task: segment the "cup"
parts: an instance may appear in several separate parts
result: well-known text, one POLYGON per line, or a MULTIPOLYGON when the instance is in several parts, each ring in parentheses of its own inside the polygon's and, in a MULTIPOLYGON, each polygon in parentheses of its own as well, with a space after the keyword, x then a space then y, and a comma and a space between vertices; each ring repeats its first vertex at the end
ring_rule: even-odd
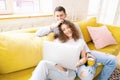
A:
POLYGON ((95 64, 95 60, 92 58, 88 58, 87 62, 88 66, 93 66, 95 64))

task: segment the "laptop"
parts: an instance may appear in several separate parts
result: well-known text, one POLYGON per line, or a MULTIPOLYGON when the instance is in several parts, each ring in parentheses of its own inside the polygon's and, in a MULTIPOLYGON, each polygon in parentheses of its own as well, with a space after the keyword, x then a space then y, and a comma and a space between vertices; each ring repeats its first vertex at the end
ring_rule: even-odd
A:
POLYGON ((80 46, 71 45, 69 44, 55 42, 45 41, 43 43, 43 59, 46 60, 54 62, 57 64, 58 64, 64 67, 69 69, 76 70, 76 64, 79 60, 80 53, 84 46, 84 44, 81 40, 80 46))

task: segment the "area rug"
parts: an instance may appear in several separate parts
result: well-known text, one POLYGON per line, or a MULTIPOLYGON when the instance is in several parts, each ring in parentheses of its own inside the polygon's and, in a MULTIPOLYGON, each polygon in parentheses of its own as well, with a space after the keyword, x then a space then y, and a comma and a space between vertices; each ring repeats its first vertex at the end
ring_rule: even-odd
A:
POLYGON ((113 72, 110 78, 108 79, 111 80, 120 80, 120 69, 116 68, 113 72))

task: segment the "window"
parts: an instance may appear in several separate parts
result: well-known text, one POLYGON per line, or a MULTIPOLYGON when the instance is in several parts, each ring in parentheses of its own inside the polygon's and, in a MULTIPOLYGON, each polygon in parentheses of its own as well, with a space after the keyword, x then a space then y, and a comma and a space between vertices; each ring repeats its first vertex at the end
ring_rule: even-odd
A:
POLYGON ((0 0, 0 10, 2 13, 3 14, 37 14, 35 13, 44 14, 51 14, 52 12, 52 0, 0 0))
POLYGON ((8 14, 12 13, 12 2, 9 0, 0 0, 0 14, 8 14))
POLYGON ((0 10, 5 10, 6 8, 5 4, 5 0, 0 0, 0 5, 1 3, 0 8, 0 10))

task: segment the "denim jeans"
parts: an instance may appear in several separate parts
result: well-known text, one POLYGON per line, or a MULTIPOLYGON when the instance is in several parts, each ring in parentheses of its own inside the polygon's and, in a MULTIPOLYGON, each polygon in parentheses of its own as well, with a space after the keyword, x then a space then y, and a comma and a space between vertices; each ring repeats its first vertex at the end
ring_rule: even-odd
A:
POLYGON ((81 80, 93 80, 95 72, 96 72, 96 68, 94 64, 94 66, 87 66, 83 65, 79 67, 78 67, 76 71, 77 75, 80 79, 81 80))
POLYGON ((108 54, 96 51, 91 51, 91 54, 96 57, 96 62, 99 63, 103 64, 104 66, 104 67, 101 73, 98 78, 98 80, 108 80, 110 76, 115 69, 117 65, 117 60, 115 56, 108 54))

